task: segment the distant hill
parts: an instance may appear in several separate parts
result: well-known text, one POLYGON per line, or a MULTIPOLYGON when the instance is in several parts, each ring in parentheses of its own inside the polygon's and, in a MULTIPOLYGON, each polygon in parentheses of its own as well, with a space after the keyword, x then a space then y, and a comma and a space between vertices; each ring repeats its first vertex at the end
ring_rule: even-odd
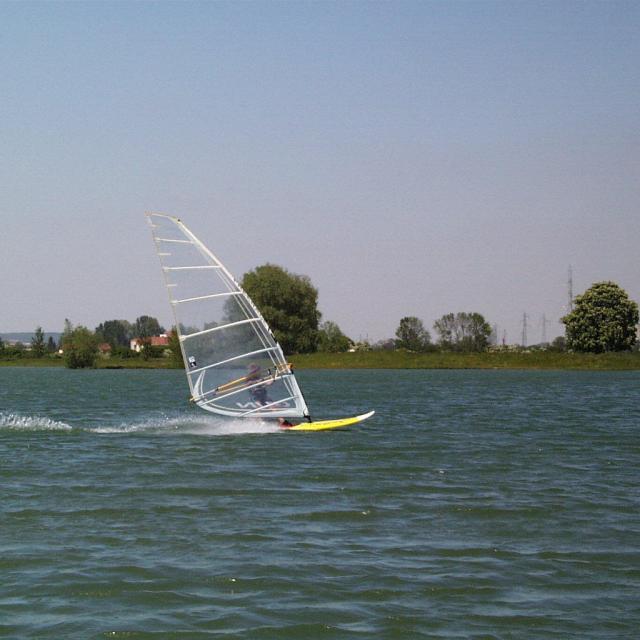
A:
MULTIPOLYGON (((34 334, 33 332, 5 332, 0 333, 0 337, 4 342, 11 343, 20 342, 26 345, 30 344, 34 334)), ((44 332, 45 342, 49 339, 50 335, 58 343, 62 332, 44 332)))

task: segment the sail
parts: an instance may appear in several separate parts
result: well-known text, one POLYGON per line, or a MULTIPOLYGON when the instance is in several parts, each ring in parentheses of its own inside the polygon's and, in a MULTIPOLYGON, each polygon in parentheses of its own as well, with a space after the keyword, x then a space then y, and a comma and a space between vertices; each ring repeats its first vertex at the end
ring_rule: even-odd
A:
POLYGON ((187 377, 194 402, 205 410, 230 416, 299 418, 308 416, 308 410, 296 380, 266 322, 252 301, 225 267, 179 219, 161 214, 147 214, 173 309, 187 377))

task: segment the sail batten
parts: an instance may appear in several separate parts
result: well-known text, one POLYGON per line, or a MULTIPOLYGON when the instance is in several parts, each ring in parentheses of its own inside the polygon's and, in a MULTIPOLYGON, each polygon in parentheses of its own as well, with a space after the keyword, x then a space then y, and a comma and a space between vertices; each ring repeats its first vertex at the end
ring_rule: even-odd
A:
POLYGON ((247 353, 244 353, 227 359, 219 362, 213 363, 204 367, 203 367, 189 371, 187 371, 187 375, 191 376, 204 370, 223 365, 246 357, 250 357, 271 351, 275 350, 275 347, 268 347, 266 348, 247 353))
POLYGON ((197 332, 184 335, 181 336, 180 340, 186 340, 190 339, 210 333, 223 330, 232 327, 245 324, 260 321, 256 318, 251 318, 243 320, 213 327, 197 332))
POLYGON ((258 309, 222 263, 179 219, 162 214, 147 214, 175 318, 177 333, 193 401, 203 409, 224 415, 255 418, 274 417, 301 418, 309 415, 308 408, 281 349, 258 309))
POLYGON ((158 238, 160 237, 156 238, 156 242, 176 243, 179 244, 192 244, 194 243, 190 240, 174 239, 164 238, 158 238))
POLYGON ((262 406, 258 409, 252 409, 242 414, 244 418, 245 417, 252 414, 256 413, 259 409, 265 409, 274 406, 278 405, 284 401, 294 400, 295 396, 291 396, 282 400, 273 402, 267 405, 262 406))
POLYGON ((219 297, 231 296, 236 295, 241 295, 241 292, 232 291, 220 293, 215 294, 211 294, 203 296, 193 297, 180 300, 171 300, 171 304, 181 304, 195 301, 211 299, 219 297))
MULTIPOLYGON (((230 397, 234 395, 255 389, 264 384, 264 380, 251 385, 242 386, 227 392, 223 392, 219 395, 215 389, 202 393, 199 397, 195 398, 195 401, 200 404, 211 404, 230 397), (206 396, 213 394, 217 394, 216 396, 201 403, 199 401, 203 400, 206 396)), ((258 409, 265 408, 266 404, 257 408, 258 409)), ((274 404, 281 402, 283 400, 278 400, 274 404)))
MULTIPOLYGON (((196 265, 192 266, 184 266, 168 267, 164 267, 164 270, 168 272, 169 271, 193 270, 204 269, 218 269, 222 268, 218 265, 196 265)), ((174 255, 172 254, 166 254, 169 255, 174 255)))

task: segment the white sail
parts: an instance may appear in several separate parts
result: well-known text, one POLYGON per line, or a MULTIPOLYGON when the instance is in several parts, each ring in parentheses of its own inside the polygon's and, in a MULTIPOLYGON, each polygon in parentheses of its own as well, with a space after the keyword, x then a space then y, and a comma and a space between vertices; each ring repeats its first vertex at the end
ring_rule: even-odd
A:
POLYGON ((178 218, 150 212, 147 216, 160 260, 174 313, 186 372, 193 400, 205 410, 231 416, 300 418, 308 416, 308 409, 296 380, 266 322, 252 301, 224 266, 178 218))

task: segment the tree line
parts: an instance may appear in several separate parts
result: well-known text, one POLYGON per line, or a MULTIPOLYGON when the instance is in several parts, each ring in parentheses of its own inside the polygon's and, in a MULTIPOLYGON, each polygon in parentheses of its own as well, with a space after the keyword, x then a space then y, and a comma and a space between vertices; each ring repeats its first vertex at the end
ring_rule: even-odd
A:
MULTIPOLYGON (((112 355, 123 358, 140 357, 144 359, 163 356, 165 349, 151 346, 149 339, 153 336, 164 334, 165 330, 156 318, 143 314, 133 322, 125 320, 109 320, 99 324, 93 331, 82 325, 74 326, 69 319, 65 319, 63 330, 58 343, 50 335, 47 340, 41 326, 37 327, 28 348, 24 344, 6 345, 0 337, 0 357, 9 358, 24 358, 63 357, 66 365, 70 368, 85 368, 94 366, 98 357, 98 349, 100 344, 108 344, 112 355), (130 343, 133 338, 141 339, 143 347, 140 353, 131 350, 130 343)), ((172 353, 180 353, 175 336, 169 336, 169 350, 173 347, 172 353)))
MULTIPOLYGON (((581 295, 575 298, 572 311, 560 319, 565 326, 565 336, 556 338, 550 347, 554 350, 593 353, 628 351, 639 348, 638 332, 639 314, 638 306, 618 284, 608 281, 595 283, 581 295)), ((402 318, 396 333, 395 347, 415 351, 435 350, 471 352, 484 351, 489 345, 491 328, 480 313, 449 313, 435 322, 434 329, 438 335, 437 343, 432 345, 429 333, 424 327, 422 321, 415 317, 402 318)))
POLYGON ((483 351, 488 347, 492 331, 491 326, 479 312, 459 312, 444 315, 434 323, 433 327, 438 336, 437 342, 433 345, 429 331, 424 326, 422 320, 414 316, 410 316, 402 318, 396 332, 395 348, 421 352, 438 350, 464 352, 474 352, 483 351))
MULTIPOLYGON (((286 354, 321 352, 341 352, 374 348, 401 349, 416 352, 440 351, 471 352, 485 351, 490 346, 492 329, 482 314, 475 312, 447 313, 434 323, 435 343, 421 319, 415 316, 401 317, 394 339, 384 340, 372 346, 366 342, 357 342, 346 336, 335 322, 323 321, 317 305, 318 291, 307 276, 294 274, 277 265, 265 264, 245 274, 240 284, 261 312, 286 354)), ((575 298, 573 310, 561 320, 565 325, 565 337, 556 340, 556 350, 564 349, 581 352, 625 351, 637 347, 638 305, 614 282, 599 282, 575 298)), ((40 326, 32 338, 30 355, 40 357, 54 353, 59 346, 63 351, 66 363, 70 368, 95 366, 98 344, 108 342, 114 356, 134 357, 129 347, 132 338, 142 338, 143 342, 152 336, 166 333, 156 318, 142 315, 132 323, 125 320, 111 320, 103 322, 93 332, 83 326, 73 327, 70 321, 66 320, 60 343, 57 347, 50 337, 46 343, 40 326)), ((171 330, 168 353, 174 357, 176 365, 182 361, 176 332, 171 330)), ((166 350, 151 347, 148 340, 140 357, 148 358, 163 355, 166 350)), ((11 350, 0 341, 0 355, 10 355, 11 350)))
MULTIPOLYGON (((321 322, 321 314, 317 308, 318 292, 307 276, 294 275, 279 266, 267 264, 244 275, 242 285, 261 311, 286 353, 335 352, 373 348, 367 343, 358 343, 346 336, 334 321, 321 322)), ((551 349, 595 353, 630 350, 638 347, 637 329, 639 320, 638 306, 619 285, 612 282, 599 282, 594 284, 583 294, 575 297, 573 310, 561 319, 565 326, 565 336, 557 338, 551 345, 551 349)), ((394 338, 382 341, 373 347, 421 352, 430 351, 483 352, 491 345, 492 329, 488 321, 478 312, 445 313, 432 327, 438 338, 432 343, 431 335, 420 318, 411 315, 401 318, 394 338)))
MULTIPOLYGON (((484 352, 491 344, 492 329, 488 321, 479 312, 462 312, 445 314, 434 323, 435 342, 419 317, 411 316, 401 318, 394 337, 372 345, 367 342, 356 342, 344 334, 334 321, 322 321, 322 316, 317 307, 318 292, 308 277, 292 274, 277 265, 267 264, 245 274, 241 284, 257 305, 286 353, 337 352, 375 348, 400 349, 419 352, 431 351, 484 352)), ((616 284, 609 281, 595 284, 582 295, 575 298, 573 311, 562 318, 567 334, 554 340, 550 348, 557 351, 566 350, 585 352, 621 351, 637 348, 638 305, 616 284)))
MULTIPOLYGON (((368 342, 356 342, 344 334, 336 322, 330 321, 321 321, 322 315, 317 306, 318 292, 307 276, 295 275, 276 265, 267 264, 247 273, 242 280, 241 285, 258 307, 286 354, 321 352, 345 352, 351 350, 365 350, 373 348, 368 342)), ((406 349, 412 351, 426 351, 440 349, 463 351, 480 351, 487 348, 492 329, 480 313, 449 313, 435 323, 434 328, 439 337, 436 345, 432 344, 430 335, 419 318, 412 316, 401 318, 395 340, 383 341, 375 347, 406 349)))
POLYGON ((132 323, 125 320, 109 320, 99 324, 93 332, 83 326, 74 327, 69 320, 65 320, 64 330, 60 340, 60 345, 66 365, 70 368, 85 368, 95 366, 98 355, 98 348, 100 344, 108 344, 110 348, 110 355, 123 358, 129 358, 140 357, 145 359, 162 357, 166 355, 174 357, 176 364, 181 364, 180 350, 177 336, 173 329, 169 334, 169 344, 168 349, 152 346, 151 337, 166 334, 165 330, 156 318, 143 314, 132 323), (130 348, 132 339, 139 339, 143 345, 139 353, 130 348))

